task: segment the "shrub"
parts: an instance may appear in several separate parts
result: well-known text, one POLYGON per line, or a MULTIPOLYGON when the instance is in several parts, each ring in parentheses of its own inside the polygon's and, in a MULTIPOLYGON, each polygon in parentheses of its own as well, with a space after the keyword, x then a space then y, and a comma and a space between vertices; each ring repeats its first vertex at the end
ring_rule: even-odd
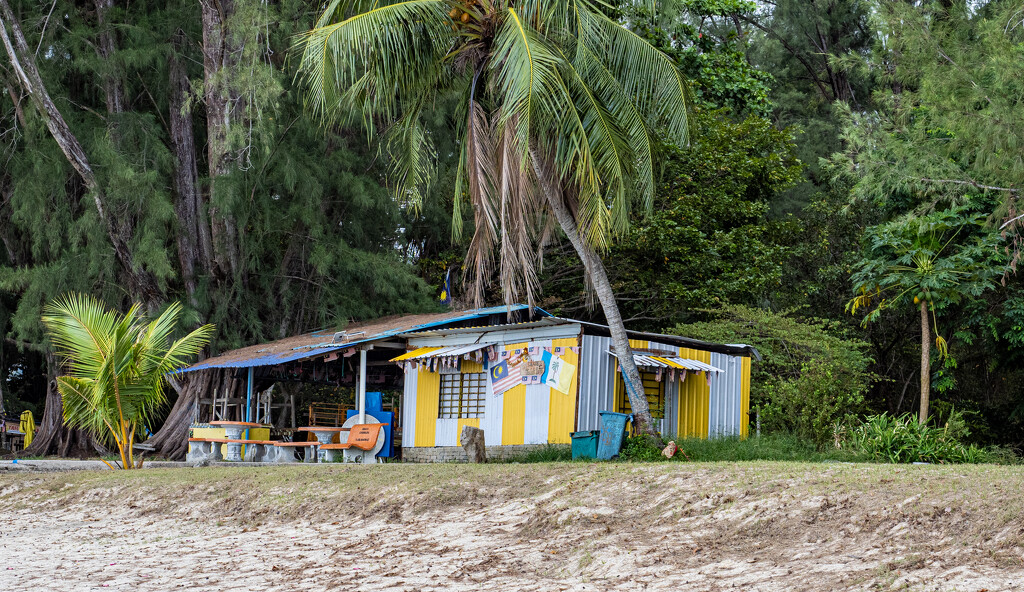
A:
POLYGON ((847 336, 843 327, 837 323, 811 319, 799 319, 787 314, 732 305, 717 313, 722 317, 714 321, 677 326, 671 333, 722 343, 745 343, 755 346, 764 359, 751 367, 751 411, 759 410, 764 432, 787 433, 808 441, 821 450, 833 442, 834 426, 850 423, 865 410, 864 394, 877 377, 867 369, 873 361, 866 353, 869 344, 847 336))
POLYGON ((869 417, 852 431, 851 439, 854 446, 873 459, 893 463, 927 462, 932 463, 973 463, 990 462, 996 458, 985 450, 975 445, 964 445, 959 438, 966 436, 963 422, 951 421, 941 427, 919 423, 914 415, 906 414, 899 416, 883 414, 869 417))
POLYGON ((661 453, 661 449, 654 445, 649 437, 644 435, 636 435, 626 437, 622 448, 619 455, 620 460, 634 462, 650 462, 668 460, 661 453))

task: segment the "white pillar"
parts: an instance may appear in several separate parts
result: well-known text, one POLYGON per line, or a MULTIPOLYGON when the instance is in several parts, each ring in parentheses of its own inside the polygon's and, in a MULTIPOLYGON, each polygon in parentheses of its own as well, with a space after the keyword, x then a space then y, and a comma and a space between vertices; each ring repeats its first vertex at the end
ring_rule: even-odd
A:
POLYGON ((367 349, 360 349, 360 364, 358 388, 358 400, 359 422, 361 424, 365 423, 366 385, 367 349))

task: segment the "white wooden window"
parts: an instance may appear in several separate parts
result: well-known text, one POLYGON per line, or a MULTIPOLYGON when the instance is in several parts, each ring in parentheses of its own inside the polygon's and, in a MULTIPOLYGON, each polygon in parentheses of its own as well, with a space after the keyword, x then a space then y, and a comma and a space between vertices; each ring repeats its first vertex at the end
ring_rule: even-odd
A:
POLYGON ((460 373, 456 374, 442 374, 440 387, 439 418, 443 419, 454 418, 482 418, 484 414, 487 376, 485 373, 460 373))

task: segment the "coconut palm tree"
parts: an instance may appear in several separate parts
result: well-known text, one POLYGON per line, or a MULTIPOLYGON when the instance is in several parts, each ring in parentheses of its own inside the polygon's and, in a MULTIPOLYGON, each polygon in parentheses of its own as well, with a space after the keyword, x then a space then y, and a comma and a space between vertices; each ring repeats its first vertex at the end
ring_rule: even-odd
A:
POLYGON ((474 210, 474 230, 466 263, 472 290, 479 305, 484 281, 497 264, 503 297, 507 303, 524 298, 532 306, 537 289, 541 250, 557 223, 577 252, 607 319, 638 430, 653 435, 651 416, 620 313, 599 253, 627 229, 631 207, 636 203, 650 209, 653 198, 653 129, 657 129, 678 143, 686 142, 688 97, 685 82, 672 60, 609 15, 611 8, 600 0, 331 0, 314 29, 300 37, 301 69, 308 86, 308 104, 327 124, 360 116, 372 136, 378 132, 393 158, 393 178, 400 197, 416 202, 429 184, 433 161, 432 134, 424 114, 455 97, 452 119, 458 134, 460 164, 455 185, 455 229, 462 229, 459 201, 468 195, 474 210))
POLYGON ((113 440, 119 450, 122 468, 129 469, 142 465, 134 462, 133 447, 137 431, 150 422, 154 414, 165 402, 166 374, 181 367, 207 343, 213 332, 213 325, 205 325, 172 342, 171 338, 181 312, 180 304, 172 304, 157 319, 147 323, 143 317, 141 304, 136 304, 125 314, 106 310, 98 300, 82 295, 68 295, 46 306, 42 319, 55 349, 64 360, 65 375, 57 378, 57 386, 62 397, 64 421, 68 426, 85 429, 100 441, 113 440))

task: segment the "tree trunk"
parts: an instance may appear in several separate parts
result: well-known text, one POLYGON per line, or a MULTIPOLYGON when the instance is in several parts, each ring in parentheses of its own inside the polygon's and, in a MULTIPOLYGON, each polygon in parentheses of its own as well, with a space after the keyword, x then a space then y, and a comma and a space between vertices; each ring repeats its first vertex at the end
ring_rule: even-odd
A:
MULTIPOLYGON (((97 21, 99 26, 99 37, 97 45, 97 52, 100 58, 106 62, 112 59, 117 47, 114 30, 108 20, 108 12, 114 5, 113 0, 96 0, 97 21)), ((108 72, 103 78, 103 86, 108 113, 115 114, 123 113, 125 105, 123 87, 119 78, 115 73, 117 68, 107 64, 108 72)))
POLYGON ((929 410, 930 382, 930 343, 931 341, 928 314, 927 302, 923 299, 920 303, 921 323, 921 385, 920 402, 919 423, 924 424, 927 422, 929 410))
POLYGON ((239 265, 236 241, 238 233, 231 215, 225 216, 217 205, 216 192, 218 178, 227 174, 230 169, 230 158, 229 133, 242 103, 233 96, 227 79, 235 54, 240 50, 229 45, 228 22, 233 13, 233 2, 229 0, 201 0, 203 37, 204 94, 207 116, 207 146, 209 181, 210 225, 214 259, 217 268, 222 277, 230 277, 239 271, 239 265))
POLYGON ((606 318, 634 418, 634 429, 636 433, 657 437, 647 400, 620 312, 603 263, 591 246, 587 244, 579 234, 575 219, 562 198, 562 194, 545 173, 536 153, 531 150, 531 160, 546 200, 558 223, 581 259, 588 277, 592 284, 606 318))
POLYGON ((190 88, 185 66, 178 58, 177 51, 184 43, 179 33, 174 40, 174 49, 169 56, 169 116, 172 148, 176 159, 174 172, 175 210, 178 218, 177 245, 184 286, 191 305, 196 308, 198 304, 195 296, 197 267, 208 273, 212 258, 209 227, 206 222, 199 188, 197 159, 191 113, 184 110, 190 88))
POLYGON ((92 196, 100 218, 105 226, 116 257, 128 281, 133 297, 142 298, 151 308, 164 298, 154 276, 136 265, 128 242, 119 230, 111 212, 107 211, 105 194, 97 179, 81 144, 73 134, 52 100, 35 65, 34 54, 30 48, 7 0, 0 0, 0 37, 22 90, 30 99, 45 122, 48 129, 69 162, 81 178, 87 190, 92 196))
POLYGON ((58 368, 56 358, 51 354, 46 354, 47 374, 47 392, 44 410, 37 432, 32 442, 21 454, 27 456, 76 456, 83 457, 95 453, 103 455, 108 453, 107 449, 100 445, 86 431, 68 428, 64 423, 62 398, 56 386, 56 379, 58 368))
POLYGON ((193 420, 200 395, 211 391, 211 381, 218 375, 218 371, 201 371, 185 375, 179 380, 171 380, 171 387, 179 394, 163 425, 146 443, 154 447, 154 454, 173 460, 181 460, 186 456, 188 445, 188 432, 193 420))

